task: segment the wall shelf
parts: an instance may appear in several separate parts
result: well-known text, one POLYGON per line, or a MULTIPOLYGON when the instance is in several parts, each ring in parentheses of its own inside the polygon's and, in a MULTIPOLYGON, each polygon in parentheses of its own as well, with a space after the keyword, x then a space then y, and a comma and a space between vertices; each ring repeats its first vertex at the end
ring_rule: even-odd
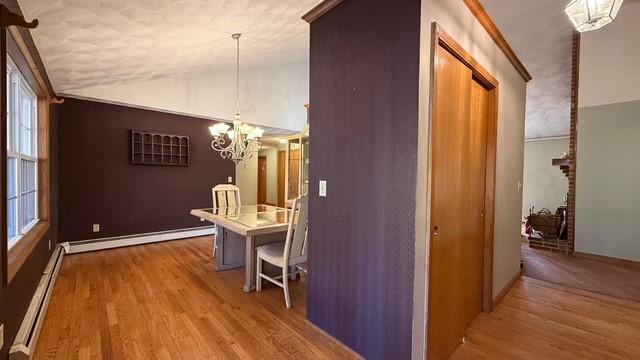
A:
POLYGON ((130 130, 131 142, 131 164, 136 165, 151 165, 174 166, 188 166, 190 153, 189 144, 189 137, 185 136, 154 133, 135 130, 130 130))

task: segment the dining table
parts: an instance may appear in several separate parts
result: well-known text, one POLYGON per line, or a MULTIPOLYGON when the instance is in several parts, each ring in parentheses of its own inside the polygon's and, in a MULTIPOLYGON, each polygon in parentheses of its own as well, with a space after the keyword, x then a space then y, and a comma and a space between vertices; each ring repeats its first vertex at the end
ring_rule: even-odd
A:
POLYGON ((245 267, 245 277, 243 289, 247 293, 255 290, 256 276, 256 248, 266 244, 284 241, 291 214, 290 209, 269 205, 245 205, 241 206, 198 209, 191 210, 190 214, 199 218, 203 221, 208 221, 216 225, 216 240, 217 248, 215 260, 215 271, 221 271, 245 267))

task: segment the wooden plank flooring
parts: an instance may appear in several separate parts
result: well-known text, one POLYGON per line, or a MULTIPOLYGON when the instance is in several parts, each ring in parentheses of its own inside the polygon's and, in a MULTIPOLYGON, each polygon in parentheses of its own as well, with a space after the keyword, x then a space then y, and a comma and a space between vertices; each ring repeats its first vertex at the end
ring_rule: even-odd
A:
POLYGON ((451 359, 551 359, 565 360, 578 359, 640 359, 640 303, 575 289, 539 280, 523 277, 505 297, 492 313, 483 313, 471 324, 466 344, 460 345, 451 359))
POLYGON ((575 288, 599 293, 633 301, 640 302, 640 264, 629 261, 619 262, 605 261, 601 259, 587 258, 576 256, 570 256, 549 251, 532 249, 524 242, 521 253, 524 266, 523 272, 525 276, 560 284, 575 288))
POLYGON ((304 280, 293 282, 291 287, 293 306, 292 310, 286 310, 282 289, 269 285, 260 293, 245 294, 242 290, 244 269, 215 273, 211 257, 211 238, 191 239, 65 256, 39 339, 35 359, 291 359, 348 359, 357 358, 348 348, 321 332, 306 320, 306 285, 304 280))
MULTIPOLYGON (((34 359, 354 359, 357 355, 306 321, 305 280, 292 283, 293 310, 286 310, 280 287, 269 286, 261 293, 245 294, 241 289, 243 282, 243 269, 218 273, 214 271, 209 238, 191 239, 65 256, 36 350, 34 359)), ((453 354, 453 359, 640 359, 640 303, 625 300, 523 277, 505 297, 492 313, 482 313, 471 325, 467 341, 453 354)))

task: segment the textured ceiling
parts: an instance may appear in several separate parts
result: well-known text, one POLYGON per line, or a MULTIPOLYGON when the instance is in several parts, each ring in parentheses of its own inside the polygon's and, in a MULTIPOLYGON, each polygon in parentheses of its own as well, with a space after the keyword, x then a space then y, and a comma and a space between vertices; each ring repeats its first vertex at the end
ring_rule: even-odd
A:
POLYGON ((308 59, 308 25, 299 17, 317 4, 320 0, 18 0, 27 20, 38 18, 40 25, 32 33, 35 41, 55 90, 61 92, 73 89, 104 84, 137 81, 232 68, 235 63, 235 42, 229 37, 232 33, 241 32, 241 65, 247 67, 291 63, 308 59))
POLYGON ((564 136, 569 134, 571 78, 572 26, 564 12, 564 7, 571 1, 563 0, 482 0, 483 4, 507 40, 533 77, 527 88, 525 138, 564 136))

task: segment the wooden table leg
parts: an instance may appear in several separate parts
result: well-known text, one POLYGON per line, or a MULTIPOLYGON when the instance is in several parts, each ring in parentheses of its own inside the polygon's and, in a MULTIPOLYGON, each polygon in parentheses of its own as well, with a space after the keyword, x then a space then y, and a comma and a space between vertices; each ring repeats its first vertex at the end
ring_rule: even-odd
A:
POLYGON ((255 290, 256 272, 256 261, 255 240, 255 236, 246 236, 245 262, 245 283, 243 289, 246 293, 255 290))

